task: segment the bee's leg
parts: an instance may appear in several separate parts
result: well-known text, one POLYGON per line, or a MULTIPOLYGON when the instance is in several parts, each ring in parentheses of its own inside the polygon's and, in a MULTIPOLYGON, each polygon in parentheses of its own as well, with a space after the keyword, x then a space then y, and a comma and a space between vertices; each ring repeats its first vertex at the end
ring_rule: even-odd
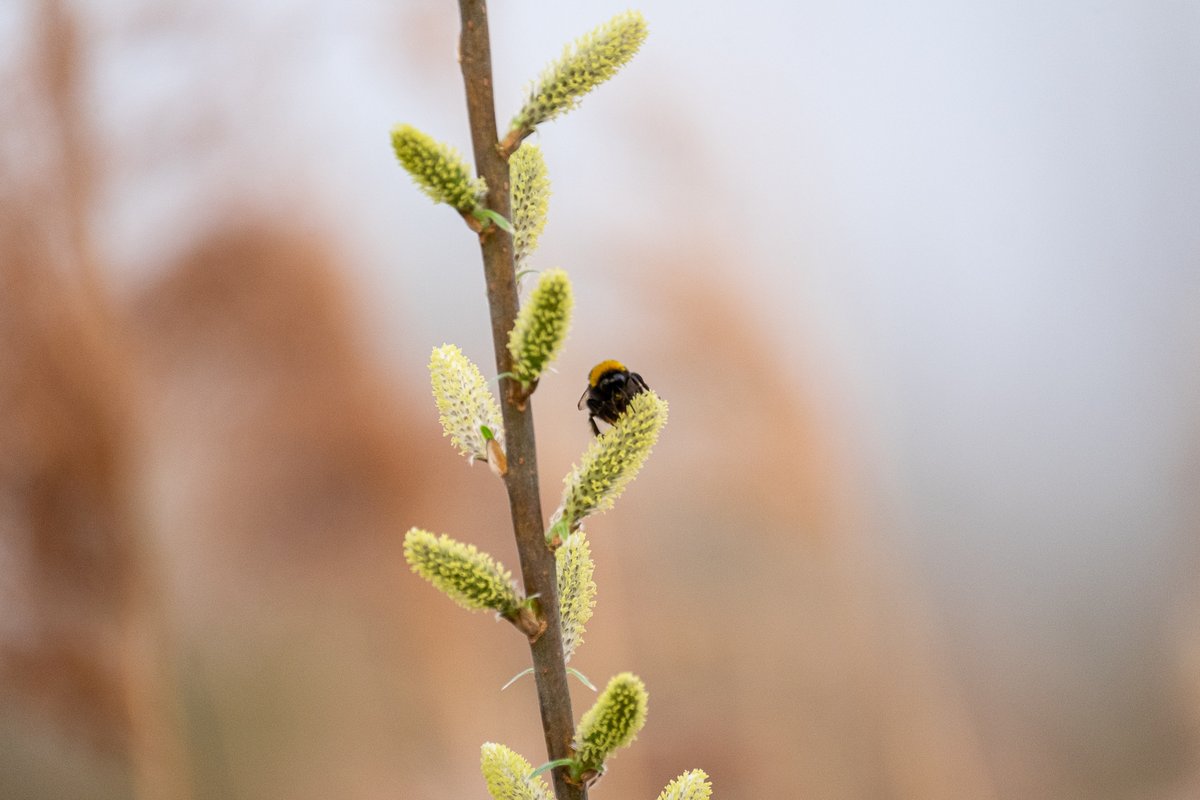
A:
POLYGON ((594 415, 589 415, 588 421, 593 431, 594 435, 598 437, 600 435, 600 431, 598 427, 595 422, 594 415))

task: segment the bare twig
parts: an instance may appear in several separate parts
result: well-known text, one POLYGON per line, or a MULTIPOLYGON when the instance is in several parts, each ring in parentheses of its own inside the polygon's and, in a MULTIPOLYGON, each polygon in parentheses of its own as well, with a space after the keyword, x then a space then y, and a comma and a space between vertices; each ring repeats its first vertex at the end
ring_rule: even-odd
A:
MULTIPOLYGON (((509 377, 501 378, 502 411, 506 433, 508 472, 505 478, 526 595, 538 597, 538 610, 546 625, 544 633, 532 639, 530 644, 548 757, 553 760, 571 757, 574 725, 562 647, 554 555, 546 545, 539 493, 532 409, 516 381, 509 377)), ((459 0, 462 25, 459 52, 466 93, 476 169, 488 184, 487 207, 507 218, 511 217, 509 174, 506 155, 501 152, 497 139, 486 0, 459 0)), ((517 317, 518 305, 512 236, 490 225, 479 233, 485 274, 497 370, 502 375, 513 370, 506 342, 517 317)), ((557 800, 586 800, 586 789, 568 782, 563 768, 556 768, 552 774, 557 800)))
POLYGON ((505 618, 519 630, 527 636, 531 643, 535 641, 545 633, 547 626, 545 619, 530 608, 523 606, 511 615, 505 618))
POLYGON ((517 128, 509 131, 504 140, 500 142, 498 149, 502 156, 506 159, 512 155, 520 146, 523 140, 533 133, 532 128, 517 128))

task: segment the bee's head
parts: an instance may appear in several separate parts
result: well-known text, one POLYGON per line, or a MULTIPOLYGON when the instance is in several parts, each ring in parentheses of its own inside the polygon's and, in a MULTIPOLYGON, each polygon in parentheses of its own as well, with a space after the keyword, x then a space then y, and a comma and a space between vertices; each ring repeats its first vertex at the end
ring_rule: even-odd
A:
POLYGON ((598 385, 601 378, 607 373, 615 371, 620 372, 627 372, 627 368, 620 362, 612 359, 602 361, 592 368, 589 374, 589 386, 594 388, 598 385))

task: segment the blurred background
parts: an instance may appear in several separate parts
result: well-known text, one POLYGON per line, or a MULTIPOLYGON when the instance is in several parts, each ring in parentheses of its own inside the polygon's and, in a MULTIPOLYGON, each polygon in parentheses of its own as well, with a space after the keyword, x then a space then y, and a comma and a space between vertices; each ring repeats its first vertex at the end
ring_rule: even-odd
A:
MULTIPOLYGON (((713 4, 644 0, 652 35, 631 66, 539 135, 553 183, 549 225, 531 266, 568 268, 578 301, 569 347, 534 399, 546 512, 591 435, 576 403, 592 363, 619 357, 671 402, 671 422, 641 478, 591 529, 599 606, 574 665, 599 683, 627 668, 644 677, 651 695, 648 725, 591 795, 649 799, 685 768, 704 767, 720 799, 1200 798, 1200 314, 1200 5, 1168 0, 713 4)), ((536 764, 544 760, 532 681, 498 689, 529 662, 526 645, 507 625, 461 611, 405 568, 402 533, 414 524, 474 543, 516 567, 503 488, 484 467, 469 468, 442 439, 424 371, 431 347, 453 341, 489 372, 491 347, 478 246, 455 213, 428 203, 393 160, 387 132, 403 120, 469 152, 454 4, 446 0, 253 2, 8 0, 0 5, 0 783, 0 797, 17 799, 486 798, 477 766, 482 741, 504 741, 536 764)), ((499 120, 510 119, 526 85, 565 44, 626 6, 493 2, 491 17, 499 120)), ((577 715, 593 696, 575 685, 577 715)))

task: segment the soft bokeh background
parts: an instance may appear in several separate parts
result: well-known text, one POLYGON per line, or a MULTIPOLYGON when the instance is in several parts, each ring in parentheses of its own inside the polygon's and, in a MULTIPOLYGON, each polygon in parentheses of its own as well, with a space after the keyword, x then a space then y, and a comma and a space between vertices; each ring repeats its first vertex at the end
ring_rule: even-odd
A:
MULTIPOLYGON (((645 0, 652 36, 632 66, 539 136, 556 189, 537 267, 566 266, 578 292, 570 346, 535 398, 546 511, 590 434, 575 404, 592 363, 613 356, 634 365, 672 403, 672 420, 646 471, 613 511, 591 526, 601 594, 577 667, 598 681, 629 668, 651 689, 649 725, 591 794, 649 799, 684 768, 705 767, 720 798, 1200 798, 1200 502, 1200 5, 1166 0, 709 4, 645 0)), ((510 627, 459 610, 405 569, 401 533, 413 523, 474 542, 515 567, 502 488, 484 468, 469 469, 441 439, 423 371, 431 347, 452 340, 486 368, 491 355, 478 249, 457 216, 426 201, 392 160, 387 131, 405 120, 467 150, 466 114, 455 56, 458 10, 447 0, 254 2, 5 0, 0 11, 0 798, 485 798, 476 765, 481 741, 503 740, 539 764, 542 740, 531 681, 497 691, 529 658, 510 627)), ((509 119, 528 80, 570 40, 625 6, 494 2, 491 19, 500 119, 509 119)))

